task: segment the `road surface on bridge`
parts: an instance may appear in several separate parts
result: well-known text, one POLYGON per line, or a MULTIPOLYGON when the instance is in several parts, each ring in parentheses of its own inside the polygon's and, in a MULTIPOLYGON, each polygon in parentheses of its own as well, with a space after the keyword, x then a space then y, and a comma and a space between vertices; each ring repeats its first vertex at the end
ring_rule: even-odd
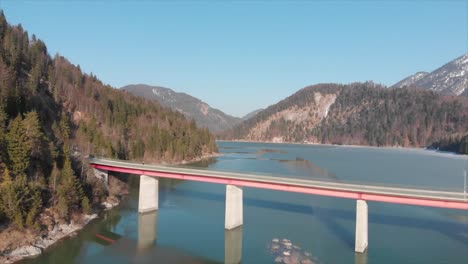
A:
POLYGON ((293 192, 361 200, 405 204, 459 209, 468 210, 468 194, 460 192, 397 187, 336 182, 312 179, 302 179, 286 177, 228 172, 186 168, 170 166, 159 166, 126 161, 97 158, 89 158, 90 165, 96 169, 149 176, 216 183, 293 192))

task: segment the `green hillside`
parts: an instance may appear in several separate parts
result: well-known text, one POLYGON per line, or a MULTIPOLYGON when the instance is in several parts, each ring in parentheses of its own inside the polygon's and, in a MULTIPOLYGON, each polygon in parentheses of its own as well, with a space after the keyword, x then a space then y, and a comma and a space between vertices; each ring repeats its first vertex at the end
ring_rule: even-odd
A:
POLYGON ((99 202, 107 194, 97 183, 87 179, 83 158, 90 153, 101 156, 124 159, 145 160, 151 162, 174 162, 193 159, 202 155, 217 151, 216 142, 207 129, 199 129, 193 121, 188 121, 180 114, 163 107, 157 103, 137 97, 104 84, 94 74, 87 74, 60 55, 49 56, 45 43, 33 36, 29 37, 28 33, 20 25, 12 26, 8 24, 2 11, 0 15, 0 194, 0 224, 13 225, 19 228, 26 227, 41 230, 43 222, 39 221, 40 215, 46 208, 51 209, 56 219, 70 220, 74 215, 83 212, 89 212, 92 205, 99 202))

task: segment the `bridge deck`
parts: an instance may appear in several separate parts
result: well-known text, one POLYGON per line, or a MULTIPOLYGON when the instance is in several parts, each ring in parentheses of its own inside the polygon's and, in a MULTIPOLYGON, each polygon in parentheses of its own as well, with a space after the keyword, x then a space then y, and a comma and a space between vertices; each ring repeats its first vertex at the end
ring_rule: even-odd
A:
POLYGON ((159 177, 189 180, 242 186, 311 194, 372 201, 449 208, 468 210, 468 195, 461 192, 416 189, 410 188, 400 188, 383 186, 355 184, 290 178, 250 174, 236 173, 217 171, 193 169, 167 166, 157 166, 125 161, 95 158, 90 158, 89 161, 94 168, 111 171, 159 177))

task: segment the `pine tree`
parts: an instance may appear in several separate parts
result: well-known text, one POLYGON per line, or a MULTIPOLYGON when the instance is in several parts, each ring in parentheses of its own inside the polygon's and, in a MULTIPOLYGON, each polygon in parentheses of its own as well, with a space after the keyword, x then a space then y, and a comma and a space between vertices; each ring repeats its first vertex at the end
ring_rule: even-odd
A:
POLYGON ((41 193, 39 189, 40 188, 34 188, 32 191, 31 199, 29 208, 26 219, 26 225, 29 226, 36 226, 37 229, 37 223, 36 219, 38 215, 42 208, 42 202, 41 193))
POLYGON ((58 192, 58 199, 57 208, 59 213, 62 218, 67 219, 68 219, 68 213, 69 209, 67 199, 67 195, 65 192, 65 190, 60 189, 58 192))
POLYGON ((38 158, 40 156, 42 149, 46 142, 44 134, 42 132, 39 117, 36 111, 32 111, 27 113, 26 114, 23 123, 28 141, 28 143, 31 147, 31 156, 38 158))
POLYGON ((91 212, 91 208, 90 203, 88 197, 84 196, 81 202, 81 205, 83 213, 88 214, 92 213, 91 212))
POLYGON ((64 111, 61 116, 60 125, 60 130, 62 134, 64 142, 65 141, 67 141, 70 137, 70 131, 69 120, 67 115, 64 111))
POLYGON ((20 228, 24 227, 25 222, 27 226, 37 226, 36 218, 43 207, 40 189, 29 186, 25 175, 20 175, 13 179, 8 168, 5 168, 3 176, 3 181, 0 185, 0 204, 1 210, 8 219, 20 228))
POLYGON ((0 39, 3 39, 5 32, 8 26, 3 10, 0 10, 0 39))
POLYGON ((81 205, 84 194, 82 186, 79 180, 75 175, 72 168, 70 158, 66 156, 63 169, 62 169, 60 185, 58 189, 58 204, 59 210, 64 217, 69 214, 64 212, 73 209, 78 209, 81 205))
POLYGON ((1 151, 0 152, 0 163, 8 161, 7 160, 7 155, 6 151, 3 151, 6 149, 5 132, 5 122, 7 118, 2 106, 0 104, 0 150, 3 150, 1 151))
POLYGON ((29 166, 30 161, 31 145, 26 133, 27 132, 23 124, 21 116, 17 116, 11 123, 10 130, 7 135, 7 139, 8 151, 9 158, 12 163, 12 170, 15 175, 19 175, 24 174, 26 170, 29 166))

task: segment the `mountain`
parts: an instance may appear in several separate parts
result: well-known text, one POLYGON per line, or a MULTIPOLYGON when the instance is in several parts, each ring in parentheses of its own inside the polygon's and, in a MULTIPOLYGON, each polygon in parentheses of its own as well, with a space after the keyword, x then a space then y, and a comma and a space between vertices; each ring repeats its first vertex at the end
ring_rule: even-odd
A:
POLYGON ((400 88, 405 86, 410 87, 423 88, 435 91, 447 95, 461 95, 468 96, 468 53, 467 53, 446 64, 430 73, 422 72, 416 73, 416 74, 406 78, 392 86, 394 88, 400 88))
POLYGON ((260 112, 264 110, 263 108, 259 109, 253 111, 249 113, 243 117, 242 116, 242 120, 244 120, 244 121, 253 117, 259 113, 260 112))
POLYGON ((213 132, 218 132, 226 130, 230 128, 242 120, 239 118, 228 115, 217 109, 212 108, 206 103, 197 98, 196 98, 185 93, 176 92, 168 88, 138 84, 136 85, 128 85, 121 88, 123 90, 138 96, 157 101, 163 105, 179 112, 188 118, 195 120, 198 126, 202 127, 206 127, 213 132))
POLYGON ((468 128, 468 98, 462 97, 446 97, 433 92, 420 89, 389 89, 371 82, 345 85, 335 84, 320 84, 304 88, 287 98, 267 108, 252 118, 241 123, 222 135, 223 139, 277 142, 303 142, 383 146, 390 146, 419 147, 426 146, 449 135, 467 134, 468 128))
POLYGON ((95 75, 83 73, 79 66, 74 65, 61 55, 51 57, 44 42, 24 30, 21 25, 12 26, 7 23, 4 13, 0 10, 0 225, 2 229, 0 233, 0 252, 9 252, 16 242, 32 243, 26 239, 19 241, 6 240, 11 229, 18 230, 28 229, 25 235, 33 236, 44 235, 48 230, 57 229, 58 223, 79 222, 84 213, 91 213, 91 208, 98 208, 113 192, 112 188, 106 189, 104 185, 94 177, 93 170, 87 167, 85 157, 90 154, 121 159, 144 160, 155 162, 173 162, 192 159, 217 151, 214 137, 206 128, 198 128, 194 122, 186 119, 182 114, 163 107, 158 103, 137 97, 102 83, 95 75))
POLYGON ((417 72, 417 73, 406 78, 393 85, 392 88, 401 88, 407 86, 405 87, 410 87, 414 86, 415 83, 429 74, 428 72, 417 72))

